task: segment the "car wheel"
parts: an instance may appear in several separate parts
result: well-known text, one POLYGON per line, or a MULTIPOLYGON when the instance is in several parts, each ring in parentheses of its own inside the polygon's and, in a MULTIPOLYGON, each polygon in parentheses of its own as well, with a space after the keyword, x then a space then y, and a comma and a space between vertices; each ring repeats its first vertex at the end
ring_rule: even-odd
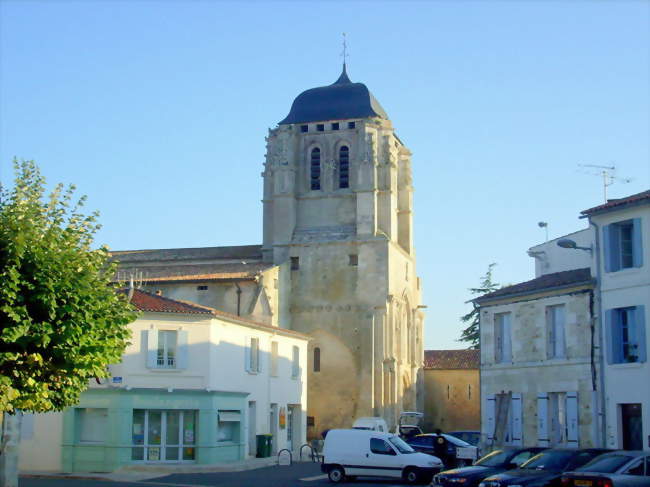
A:
POLYGON ((343 468, 339 466, 334 466, 329 470, 328 475, 329 480, 334 483, 338 483, 342 482, 345 476, 345 474, 343 468))
POLYGON ((417 469, 411 467, 404 470, 403 476, 404 480, 409 484, 417 484, 420 480, 420 476, 417 470, 417 469))

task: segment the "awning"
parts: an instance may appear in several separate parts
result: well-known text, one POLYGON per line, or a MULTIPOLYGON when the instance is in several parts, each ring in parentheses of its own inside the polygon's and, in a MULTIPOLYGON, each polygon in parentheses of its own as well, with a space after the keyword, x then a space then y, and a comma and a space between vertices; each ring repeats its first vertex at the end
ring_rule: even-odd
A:
POLYGON ((219 414, 219 421, 222 422, 240 422, 241 420, 241 413, 238 411, 219 411, 218 416, 219 414))

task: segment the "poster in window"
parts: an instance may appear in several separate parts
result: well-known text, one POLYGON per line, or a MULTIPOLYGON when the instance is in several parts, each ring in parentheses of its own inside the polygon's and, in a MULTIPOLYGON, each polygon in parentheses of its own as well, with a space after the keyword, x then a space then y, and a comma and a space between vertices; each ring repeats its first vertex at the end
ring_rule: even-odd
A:
POLYGON ((281 429, 285 429, 286 427, 286 407, 282 406, 279 411, 279 425, 281 429))
POLYGON ((160 448, 156 447, 149 447, 148 452, 148 460, 152 461, 156 461, 160 460, 160 448))

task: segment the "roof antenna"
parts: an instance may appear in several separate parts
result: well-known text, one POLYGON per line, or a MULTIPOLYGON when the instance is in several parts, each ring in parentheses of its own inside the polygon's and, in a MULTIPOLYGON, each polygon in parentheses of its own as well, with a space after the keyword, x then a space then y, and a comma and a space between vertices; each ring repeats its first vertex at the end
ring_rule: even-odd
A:
POLYGON ((603 180, 603 190, 604 202, 608 203, 607 188, 616 182, 627 183, 631 182, 633 178, 624 178, 616 176, 616 166, 613 164, 610 166, 590 164, 577 164, 581 168, 596 168, 595 173, 590 169, 580 171, 593 176, 600 176, 603 180))

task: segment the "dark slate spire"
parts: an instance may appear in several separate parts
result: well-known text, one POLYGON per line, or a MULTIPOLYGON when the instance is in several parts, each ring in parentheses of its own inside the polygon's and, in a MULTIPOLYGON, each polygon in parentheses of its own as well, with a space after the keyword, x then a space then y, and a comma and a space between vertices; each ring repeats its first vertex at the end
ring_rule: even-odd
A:
POLYGON ((298 95, 292 105, 290 112, 286 118, 279 122, 279 124, 291 124, 321 121, 379 117, 385 119, 389 118, 379 103, 363 83, 353 83, 348 76, 345 61, 342 72, 338 79, 331 85, 307 90, 298 95))

